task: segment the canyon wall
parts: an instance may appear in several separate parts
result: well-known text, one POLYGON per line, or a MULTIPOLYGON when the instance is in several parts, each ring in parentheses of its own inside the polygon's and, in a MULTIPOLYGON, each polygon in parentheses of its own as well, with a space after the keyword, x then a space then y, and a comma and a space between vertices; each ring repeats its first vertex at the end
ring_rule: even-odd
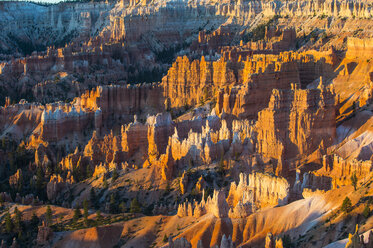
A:
POLYGON ((47 104, 43 111, 40 124, 40 138, 43 140, 56 142, 62 138, 73 134, 84 133, 90 130, 95 130, 99 133, 102 128, 111 126, 117 122, 128 123, 133 119, 133 115, 143 111, 147 113, 162 111, 163 106, 163 102, 160 88, 155 84, 146 84, 133 86, 128 85, 124 86, 100 86, 95 89, 88 91, 81 96, 77 98, 71 103, 67 103, 47 104))
POLYGON ((355 174, 358 180, 364 179, 370 176, 372 172, 373 168, 371 160, 361 161, 354 159, 344 159, 335 154, 333 155, 327 155, 323 156, 323 160, 322 161, 323 167, 315 173, 318 176, 326 176, 331 178, 332 188, 336 188, 345 185, 351 185, 351 175, 355 174))
POLYGON ((241 173, 239 177, 240 179, 238 184, 234 183, 236 182, 231 183, 229 194, 227 198, 228 204, 235 207, 240 201, 244 204, 249 202, 255 206, 252 207, 261 208, 269 206, 286 205, 288 201, 290 185, 285 178, 276 177, 265 174, 259 173, 253 173, 248 175, 241 173))
POLYGON ((358 59, 360 60, 366 58, 366 59, 370 59, 373 54, 373 38, 360 39, 358 38, 349 37, 347 40, 347 47, 346 58, 349 59, 358 59))
POLYGON ((288 166, 287 162, 282 165, 280 163, 300 155, 308 155, 317 149, 320 145, 327 147, 331 145, 336 135, 335 109, 334 102, 334 94, 332 90, 326 88, 321 84, 318 89, 304 90, 299 89, 297 85, 293 84, 291 90, 274 90, 267 108, 259 112, 258 122, 256 123, 258 135, 257 151, 264 156, 274 158, 280 160, 279 172, 286 173, 289 168, 281 168, 281 166, 288 166))
POLYGON ((257 211, 258 209, 270 206, 286 205, 289 195, 289 184, 285 178, 274 177, 272 176, 260 173, 246 174, 240 173, 240 180, 238 186, 234 181, 230 187, 228 196, 226 199, 223 191, 215 191, 212 198, 209 196, 205 202, 203 194, 201 202, 186 202, 179 204, 177 214, 180 217, 191 216, 198 218, 206 214, 212 214, 218 218, 230 217, 231 218, 244 218, 257 211))
POLYGON ((301 84, 305 86, 313 81, 319 76, 327 74, 331 72, 333 67, 329 64, 323 68, 320 66, 327 61, 323 58, 319 58, 310 54, 286 52, 278 55, 261 55, 247 56, 245 61, 225 60, 224 56, 215 61, 206 61, 205 56, 198 60, 191 61, 186 57, 178 57, 169 70, 166 76, 162 79, 163 94, 166 99, 166 105, 170 108, 180 108, 186 106, 194 105, 215 97, 217 104, 216 109, 217 115, 223 112, 233 114, 241 118, 249 118, 253 119, 257 118, 257 112, 263 109, 267 106, 273 88, 280 89, 290 89, 291 83, 301 84))

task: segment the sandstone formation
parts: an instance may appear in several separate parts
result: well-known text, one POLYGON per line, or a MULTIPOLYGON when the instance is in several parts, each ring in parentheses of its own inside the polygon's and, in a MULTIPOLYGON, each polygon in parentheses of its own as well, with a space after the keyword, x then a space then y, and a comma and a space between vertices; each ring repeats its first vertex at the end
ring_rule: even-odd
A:
POLYGON ((53 237, 53 233, 52 229, 49 226, 48 227, 44 221, 43 222, 42 226, 40 226, 38 227, 37 244, 42 246, 44 245, 48 245, 48 243, 53 237))
POLYGON ((21 2, 0 2, 0 105, 0 169, 0 177, 6 184, 0 196, 1 207, 10 211, 14 228, 10 228, 8 217, 2 218, 0 225, 10 230, 1 233, 1 238, 8 241, 13 239, 13 247, 31 245, 62 247, 108 246, 141 247, 257 247, 280 248, 290 244, 302 247, 336 247, 347 243, 347 247, 372 246, 372 232, 359 235, 355 224, 362 225, 361 231, 371 229, 371 217, 373 142, 373 78, 372 5, 370 0, 236 0, 109 0, 100 2, 63 2, 49 5, 21 2), (43 201, 53 204, 52 219, 59 221, 52 226, 44 224, 37 229, 35 216, 49 219, 43 201), (84 217, 80 218, 64 207, 84 207, 84 217), (16 207, 21 213, 22 225, 18 225, 16 207), (339 240, 352 232, 348 240, 339 240))
POLYGON ((350 178, 352 174, 356 175, 358 179, 363 179, 367 177, 371 174, 372 170, 372 161, 370 160, 363 161, 359 161, 355 159, 349 159, 345 160, 337 155, 323 156, 323 167, 315 173, 316 175, 327 176, 331 178, 332 185, 333 189, 342 185, 347 185, 351 183, 350 178))
POLYGON ((241 173, 239 182, 236 186, 236 182, 233 182, 230 187, 229 194, 227 200, 230 206, 235 206, 241 202, 241 204, 253 204, 252 208, 260 208, 270 206, 283 205, 287 204, 289 195, 289 184, 286 179, 282 178, 273 177, 269 175, 258 173, 248 174, 248 175, 241 173))
POLYGON ((268 233, 266 237, 265 244, 265 248, 283 248, 283 243, 281 238, 277 238, 275 239, 272 233, 268 233))
POLYGON ((70 185, 75 182, 71 175, 69 173, 66 180, 65 180, 60 177, 60 175, 52 175, 48 184, 47 185, 47 195, 49 200, 51 200, 56 199, 58 194, 64 190, 68 189, 69 185, 70 185))
POLYGON ((18 169, 16 173, 12 176, 9 177, 9 185, 13 188, 18 188, 22 187, 23 181, 22 170, 20 169, 18 169))
POLYGON ((289 185, 286 179, 273 177, 264 174, 258 173, 246 175, 241 173, 240 176, 240 181, 238 185, 233 182, 230 187, 228 197, 225 199, 223 192, 215 190, 212 198, 208 197, 206 203, 203 196, 201 203, 193 202, 186 202, 179 205, 177 213, 178 217, 193 216, 196 218, 206 214, 213 214, 216 218, 221 218, 229 216, 231 218, 244 218, 255 212, 258 209, 270 206, 283 205, 287 203, 287 199, 289 196, 289 185))
POLYGON ((228 216, 229 207, 226 201, 225 197, 225 193, 222 191, 215 191, 214 189, 213 197, 209 196, 206 202, 203 197, 201 203, 192 202, 194 203, 187 202, 180 204, 178 207, 177 215, 180 217, 193 216, 197 218, 206 214, 211 214, 217 218, 223 218, 228 216))
POLYGON ((297 85, 293 83, 291 91, 285 91, 273 90, 272 96, 267 109, 259 112, 258 122, 256 123, 258 131, 258 142, 257 146, 258 152, 267 157, 278 159, 277 172, 280 174, 286 174, 289 169, 285 167, 288 160, 296 156, 309 154, 317 149, 321 143, 327 146, 331 145, 336 134, 335 114, 333 92, 321 85, 318 89, 306 90, 299 89, 297 85))

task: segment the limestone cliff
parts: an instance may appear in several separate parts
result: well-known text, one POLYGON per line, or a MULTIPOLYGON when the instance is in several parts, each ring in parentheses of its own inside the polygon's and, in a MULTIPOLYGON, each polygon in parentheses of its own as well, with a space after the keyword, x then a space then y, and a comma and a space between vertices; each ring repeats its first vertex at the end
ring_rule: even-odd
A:
MULTIPOLYGON (((278 159, 282 164, 282 160, 287 160, 303 154, 304 155, 310 154, 318 148, 321 142, 327 146, 331 145, 336 134, 334 98, 333 92, 321 86, 317 89, 307 90, 301 90, 294 83, 291 90, 286 91, 274 90, 267 108, 259 112, 256 125, 258 133, 257 151, 267 157, 278 159)), ((280 173, 286 173, 289 168, 281 168, 281 163, 278 169, 280 173)))

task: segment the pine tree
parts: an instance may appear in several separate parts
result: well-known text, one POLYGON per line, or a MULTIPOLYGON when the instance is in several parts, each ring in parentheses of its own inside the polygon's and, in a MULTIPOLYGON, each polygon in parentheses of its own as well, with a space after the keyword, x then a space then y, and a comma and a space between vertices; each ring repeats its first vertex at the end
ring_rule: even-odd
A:
POLYGON ((9 212, 8 211, 5 217, 5 230, 8 234, 9 233, 13 232, 14 225, 9 212))
POLYGON ((117 204, 115 194, 113 193, 112 195, 111 193, 109 206, 110 208, 110 213, 117 213, 117 204))
POLYGON ((108 187, 108 183, 106 178, 104 175, 103 184, 103 186, 106 190, 108 187))
POLYGON ((165 234, 163 238, 163 242, 165 243, 168 242, 168 238, 166 234, 165 234))
POLYGON ((119 206, 120 211, 121 213, 125 213, 126 211, 126 206, 125 202, 122 201, 119 206))
POLYGON ((53 225, 52 224, 52 213, 51 208, 48 204, 46 211, 45 218, 46 218, 46 222, 47 226, 53 225))
POLYGON ((90 178, 92 175, 92 171, 90 166, 88 164, 86 167, 86 178, 90 178))
POLYGON ((130 212, 133 213, 139 213, 141 209, 140 203, 138 202, 137 198, 134 198, 131 202, 130 208, 130 212))
POLYGON ((366 204, 366 205, 363 211, 363 215, 366 219, 367 218, 370 216, 370 209, 369 204, 366 204))
POLYGON ((84 200, 83 205, 84 213, 83 211, 84 222, 85 226, 88 226, 88 214, 89 216, 88 209, 88 201, 86 200, 84 200))
POLYGON ((80 209, 77 207, 74 211, 73 222, 75 223, 80 219, 81 215, 80 209))
POLYGON ((96 220, 97 222, 101 222, 102 220, 101 211, 99 210, 97 210, 96 215, 96 220))
POLYGON ((35 230, 37 230, 37 228, 39 224, 39 219, 35 213, 34 211, 32 214, 32 216, 30 222, 31 227, 35 230))
POLYGON ((343 202, 341 208, 341 210, 345 213, 347 213, 351 211, 352 204, 350 199, 347 197, 346 197, 343 202))
POLYGON ((358 177, 357 179, 356 172, 354 172, 351 177, 350 180, 351 178, 351 182, 353 186, 355 191, 356 191, 357 187, 358 177))
POLYGON ((15 207, 14 212, 14 222, 13 220, 14 224, 14 231, 18 233, 22 232, 22 215, 20 211, 19 211, 17 207, 15 207))
POLYGON ((90 191, 90 201, 93 206, 96 206, 96 196, 94 188, 92 187, 90 191))
POLYGON ((44 174, 42 169, 40 165, 37 169, 36 178, 36 186, 37 190, 42 190, 43 188, 44 174))
POLYGON ((112 178, 112 182, 116 181, 116 180, 118 177, 118 173, 116 167, 113 171, 112 178))

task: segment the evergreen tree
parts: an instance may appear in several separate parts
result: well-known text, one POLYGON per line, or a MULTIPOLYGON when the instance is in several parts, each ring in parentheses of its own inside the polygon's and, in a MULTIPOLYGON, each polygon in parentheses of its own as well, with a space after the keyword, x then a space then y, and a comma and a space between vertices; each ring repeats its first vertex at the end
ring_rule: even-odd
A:
POLYGON ((12 233, 13 231, 14 226, 13 222, 11 218, 11 216, 9 212, 8 211, 5 217, 5 231, 8 233, 12 233))
POLYGON ((165 243, 168 242, 168 238, 166 234, 165 234, 163 238, 163 242, 165 243))
POLYGON ((121 213, 125 213, 126 211, 126 206, 125 202, 122 201, 119 206, 119 209, 121 213))
POLYGON ((109 206, 110 208, 110 213, 117 213, 117 207, 118 209, 115 195, 114 192, 112 195, 111 193, 109 206))
POLYGON ((39 166, 37 167, 36 180, 36 186, 37 190, 42 190, 43 188, 44 174, 42 169, 41 166, 39 166))
POLYGON ((351 178, 351 182, 353 186, 355 191, 356 191, 357 187, 358 177, 357 179, 356 172, 354 172, 351 177, 350 180, 351 178))
POLYGON ((363 211, 363 215, 366 219, 367 218, 370 216, 370 209, 369 204, 366 204, 366 205, 363 211))
POLYGON ((118 177, 118 173, 116 167, 113 171, 112 176, 112 182, 115 182, 118 177))
POLYGON ((0 206, 1 208, 4 202, 4 199, 2 194, 0 194, 0 206))
POLYGON ((92 173, 93 174, 90 166, 88 164, 86 167, 86 178, 88 178, 92 177, 92 173))
POLYGON ((343 202, 341 208, 341 210, 345 213, 347 213, 351 211, 352 204, 350 199, 347 197, 346 197, 343 202))
POLYGON ((96 215, 96 220, 97 222, 101 222, 102 220, 101 211, 99 210, 97 210, 96 215))
POLYGON ((108 183, 106 178, 104 175, 103 184, 103 186, 106 190, 108 187, 108 183))
POLYGON ((17 207, 15 207, 14 212, 14 231, 18 233, 21 233, 22 231, 22 215, 20 211, 19 211, 17 207))
POLYGON ((73 222, 75 223, 80 219, 81 215, 80 209, 77 207, 74 211, 73 222))
POLYGON ((93 206, 96 206, 96 194, 94 188, 92 187, 90 191, 90 201, 93 206))
POLYGON ((131 201, 130 208, 130 212, 133 213, 139 213, 141 209, 140 203, 138 202, 137 198, 135 198, 131 201))
POLYGON ((52 224, 52 214, 51 207, 48 205, 47 207, 45 217, 46 215, 45 219, 46 217, 46 222, 47 226, 53 225, 52 224))
POLYGON ((39 219, 35 213, 34 211, 32 214, 32 216, 30 222, 30 224, 33 230, 34 229, 36 232, 39 224, 39 219))
POLYGON ((84 222, 85 226, 88 226, 88 215, 89 217, 88 208, 88 201, 86 200, 85 199, 83 203, 83 207, 84 213, 83 211, 84 222))

